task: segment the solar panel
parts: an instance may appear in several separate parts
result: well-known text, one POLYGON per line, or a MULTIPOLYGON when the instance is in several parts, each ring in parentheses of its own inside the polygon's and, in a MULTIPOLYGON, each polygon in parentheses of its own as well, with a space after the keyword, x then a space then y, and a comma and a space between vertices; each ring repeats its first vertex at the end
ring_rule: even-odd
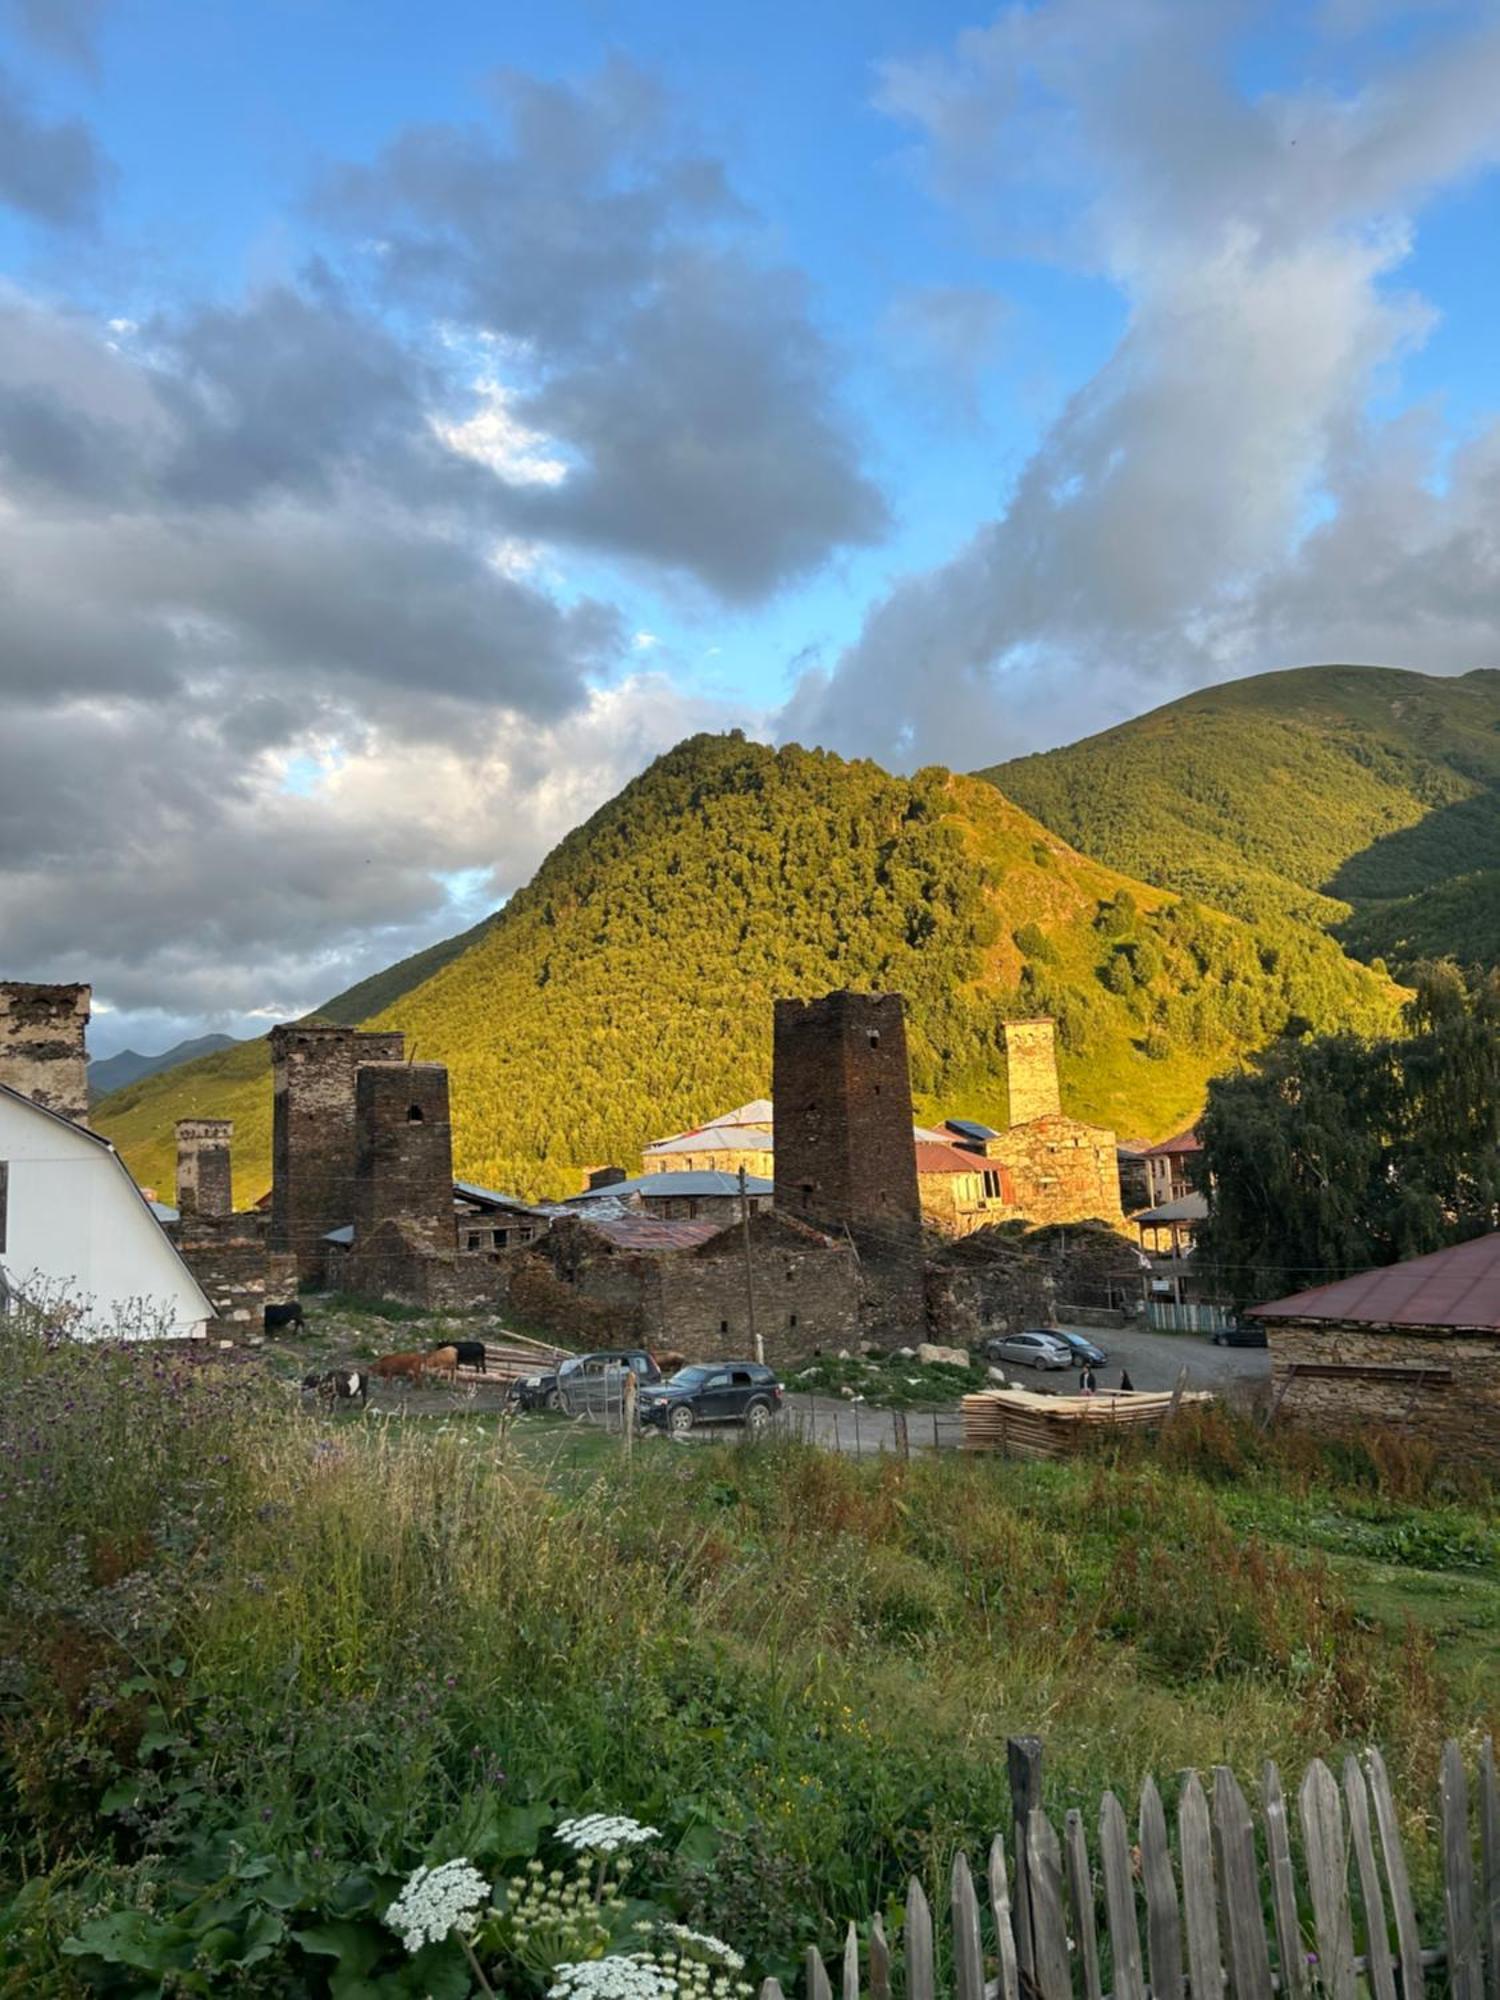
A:
POLYGON ((960 1133, 966 1137, 975 1140, 985 1141, 998 1137, 998 1132, 981 1123, 962 1119, 950 1119, 946 1121, 949 1129, 960 1133))

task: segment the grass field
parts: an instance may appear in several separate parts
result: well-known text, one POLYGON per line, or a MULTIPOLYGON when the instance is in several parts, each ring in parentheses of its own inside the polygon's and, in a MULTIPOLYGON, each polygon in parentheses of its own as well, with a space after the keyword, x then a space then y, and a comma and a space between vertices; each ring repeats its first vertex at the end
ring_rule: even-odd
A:
MULTIPOLYGON (((412 1866, 467 1855, 493 1881, 562 1863, 556 1823, 576 1811, 626 1812, 658 1829, 628 1885, 631 1921, 681 1921, 731 1940, 760 1973, 795 1974, 799 1946, 886 1902, 910 1869, 937 1883, 956 1845, 973 1847, 1006 1820, 1005 1736, 1030 1731, 1045 1740, 1049 1803, 1094 1809, 1102 1789, 1225 1760, 1245 1774, 1375 1738, 1385 1745, 1400 1795, 1426 1802, 1442 1735, 1493 1727, 1500 1679, 1500 1555, 1490 1494, 1403 1449, 1318 1451, 1269 1443, 1219 1412, 1181 1425, 1169 1461, 1139 1453, 1060 1466, 944 1458, 852 1464, 801 1446, 636 1449, 547 1420, 311 1413, 262 1360, 48 1347, 8 1333, 0 1436, 3 1606, 0 1993, 466 1994, 468 1965, 452 1942, 411 1957, 380 1917, 412 1866)), ((505 1991, 542 1993, 549 1973, 510 1930, 505 1991)), ((1413 1819, 1414 1864, 1430 1886, 1431 1840, 1413 1819)))

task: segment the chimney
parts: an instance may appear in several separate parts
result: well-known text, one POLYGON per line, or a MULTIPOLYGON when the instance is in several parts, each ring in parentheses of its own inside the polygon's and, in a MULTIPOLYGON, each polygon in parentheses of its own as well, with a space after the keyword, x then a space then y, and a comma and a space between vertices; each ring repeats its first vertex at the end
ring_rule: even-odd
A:
POLYGON ((177 1150, 177 1206, 181 1217, 225 1217, 233 1212, 231 1162, 232 1120, 201 1118, 180 1120, 176 1126, 177 1150))
POLYGON ((44 1108, 86 1126, 89 1112, 86 1035, 91 1009, 91 987, 77 984, 40 984, 0 981, 0 1081, 44 1108))
POLYGON ((588 1171, 587 1187, 590 1191, 622 1184, 628 1177, 624 1168, 619 1166, 605 1166, 588 1171))
POLYGON ((1006 1051, 1010 1125, 1026 1124, 1041 1118, 1060 1115, 1061 1107, 1055 1052, 1055 1024, 1050 1017, 1001 1023, 1006 1051))

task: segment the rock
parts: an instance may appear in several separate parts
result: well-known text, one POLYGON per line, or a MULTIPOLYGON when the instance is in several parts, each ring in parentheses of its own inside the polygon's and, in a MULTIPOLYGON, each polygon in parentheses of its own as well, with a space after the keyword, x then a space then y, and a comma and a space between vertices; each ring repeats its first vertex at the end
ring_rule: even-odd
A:
POLYGON ((844 1398, 852 1401, 857 1400, 854 1389, 849 1385, 845 1385, 841 1388, 840 1393, 844 1398))
POLYGON ((882 1357, 882 1351, 878 1344, 869 1340, 862 1340, 859 1344, 859 1353, 867 1358, 878 1359, 882 1357))
POLYGON ((924 1365, 940 1364, 966 1368, 970 1365, 970 1356, 966 1350, 924 1342, 915 1349, 915 1358, 924 1365))
POLYGON ((916 1352, 911 1346, 901 1346, 894 1350, 893 1358, 900 1360, 909 1361, 916 1358, 916 1352))
POLYGON ((849 1349, 840 1349, 837 1354, 837 1358, 842 1361, 849 1361, 852 1357, 849 1349))

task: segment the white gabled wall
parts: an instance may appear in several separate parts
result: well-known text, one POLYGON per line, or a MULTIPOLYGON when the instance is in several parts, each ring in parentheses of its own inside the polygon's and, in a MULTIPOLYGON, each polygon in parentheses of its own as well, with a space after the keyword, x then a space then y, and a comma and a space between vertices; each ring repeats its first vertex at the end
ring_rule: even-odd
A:
POLYGON ((11 1289, 24 1294, 33 1287, 50 1299, 63 1292, 87 1308, 80 1330, 99 1336, 126 1330, 180 1337, 201 1334, 212 1310, 113 1153, 86 1134, 18 1098, 0 1092, 0 1159, 8 1166, 5 1241, 0 1260, 11 1289))

